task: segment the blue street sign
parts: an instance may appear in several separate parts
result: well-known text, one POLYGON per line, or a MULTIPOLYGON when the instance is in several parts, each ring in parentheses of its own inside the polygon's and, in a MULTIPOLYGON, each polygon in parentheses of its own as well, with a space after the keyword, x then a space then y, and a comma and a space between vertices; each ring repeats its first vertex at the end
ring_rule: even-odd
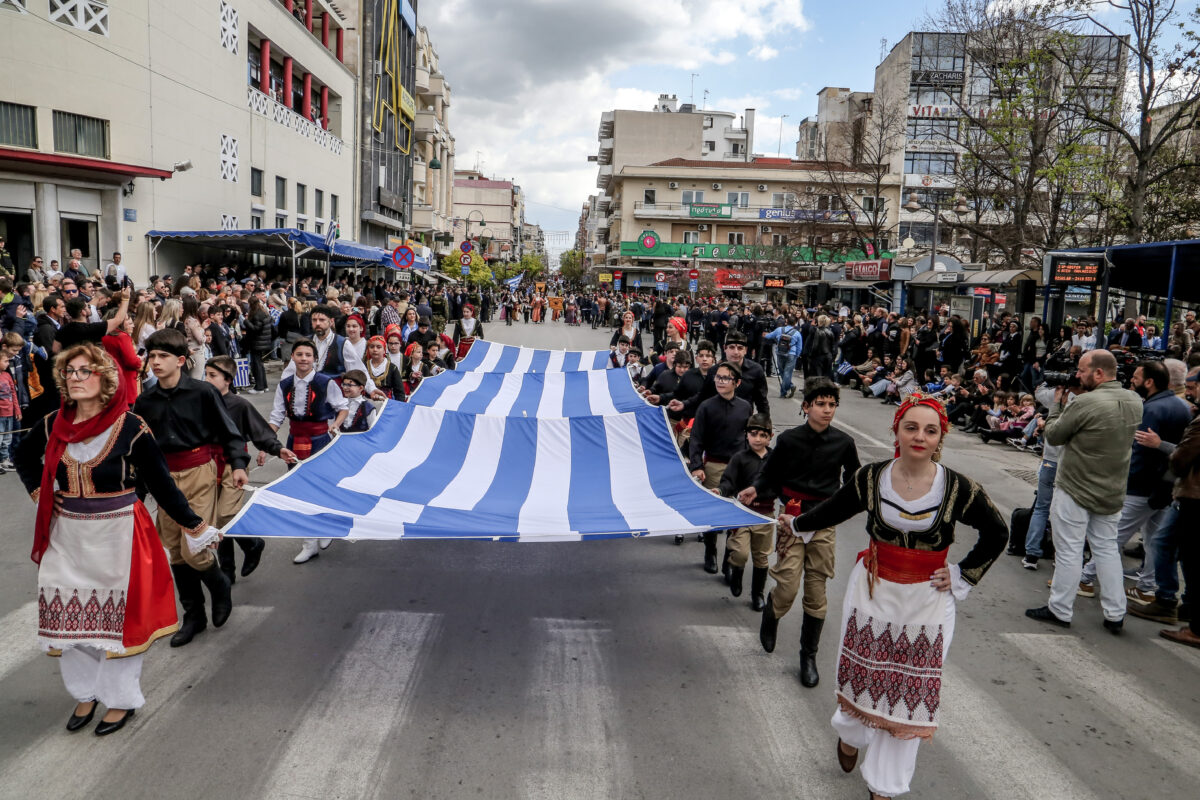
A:
POLYGON ((633 283, 633 287, 636 288, 640 288, 641 286, 641 281, 640 279, 636 279, 633 283))
POLYGON ((689 292, 694 293, 698 291, 698 279, 690 279, 689 282, 689 292))
POLYGON ((615 278, 613 282, 614 291, 620 291, 622 284, 622 278, 615 278))
POLYGON ((659 291, 667 291, 668 287, 668 283, 664 281, 662 282, 656 282, 656 289, 659 291))
POLYGON ((470 268, 471 267, 463 265, 461 269, 462 271, 462 275, 466 276, 470 274, 470 268))
POLYGON ((473 248, 472 242, 465 240, 459 244, 460 250, 464 253, 470 253, 473 248))

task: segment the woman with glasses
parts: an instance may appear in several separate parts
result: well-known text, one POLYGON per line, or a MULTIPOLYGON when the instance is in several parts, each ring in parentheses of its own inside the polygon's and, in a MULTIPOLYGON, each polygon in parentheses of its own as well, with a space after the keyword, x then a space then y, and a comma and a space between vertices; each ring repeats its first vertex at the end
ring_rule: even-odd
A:
MULTIPOLYGON (((78 731, 92 722, 98 702, 107 708, 94 733, 100 737, 120 730, 144 702, 140 686, 143 653, 158 639, 179 629, 171 571, 153 522, 137 494, 139 485, 149 490, 161 508, 185 528, 199 530, 205 527, 171 478, 163 456, 145 423, 129 411, 121 396, 119 370, 100 346, 88 341, 66 349, 55 360, 54 377, 63 398, 62 407, 34 425, 17 452, 16 469, 37 508, 32 559, 38 566, 39 615, 38 641, 44 652, 62 657, 60 668, 66 689, 78 702, 67 723, 68 731, 78 731)), ((198 541, 216 538, 211 528, 198 541)))

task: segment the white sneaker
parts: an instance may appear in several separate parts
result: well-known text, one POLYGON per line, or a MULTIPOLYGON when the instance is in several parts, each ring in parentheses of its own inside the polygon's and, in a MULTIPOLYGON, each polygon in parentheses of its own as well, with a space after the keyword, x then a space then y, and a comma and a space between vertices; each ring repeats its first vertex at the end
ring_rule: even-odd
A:
POLYGON ((333 540, 332 538, 320 538, 319 541, 319 546, 321 550, 327 549, 331 544, 333 540))
POLYGON ((293 558, 293 563, 297 564, 301 564, 319 555, 318 544, 318 539, 305 539, 301 551, 293 558))

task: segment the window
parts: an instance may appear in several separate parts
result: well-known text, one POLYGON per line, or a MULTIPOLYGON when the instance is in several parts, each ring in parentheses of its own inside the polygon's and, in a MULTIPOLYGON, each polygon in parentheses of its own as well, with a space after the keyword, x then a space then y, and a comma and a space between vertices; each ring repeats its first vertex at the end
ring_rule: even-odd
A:
POLYGON ((860 204, 863 211, 868 214, 872 214, 878 211, 883 214, 885 207, 885 201, 883 197, 869 196, 863 196, 860 204))
POLYGON ((99 0, 49 0, 50 20, 88 32, 108 36, 108 4, 99 0))
POLYGON ((1113 36, 1072 36, 1066 46, 1070 57, 1070 69, 1072 74, 1078 76, 1086 75, 1095 76, 1116 74, 1119 70, 1121 51, 1121 40, 1113 36))
POLYGON ((958 120, 952 119, 922 118, 908 119, 906 134, 908 139, 942 141, 957 141, 958 137, 959 124, 958 120))
POLYGON ((319 218, 324 218, 324 192, 317 188, 314 192, 314 215, 319 218))
POLYGON ((656 190, 652 189, 644 189, 643 204, 648 207, 653 207, 656 202, 656 190))
POLYGON ((684 190, 682 204, 684 205, 699 204, 704 202, 704 190, 684 190))
POLYGON ((916 194, 917 203, 923 208, 928 209, 934 208, 936 204, 945 209, 952 207, 956 192, 948 189, 938 189, 916 188, 910 191, 906 188, 903 200, 906 205, 909 195, 916 194))
POLYGON ((316 222, 314 225, 314 229, 315 233, 319 234, 323 234, 324 225, 320 222, 316 222))
POLYGON ((251 214, 250 219, 250 227, 253 229, 260 229, 263 227, 262 222, 262 218, 261 214, 251 214))
POLYGON ((715 152, 716 148, 716 141, 704 141, 704 147, 706 152, 715 152))
POLYGON ((255 197, 263 197, 263 170, 251 167, 251 195, 255 197))
POLYGON ((108 137, 108 121, 55 110, 53 114, 54 147, 57 152, 63 152, 105 159, 109 158, 108 137))
POLYGON ((306 185, 297 182, 296 187, 296 210, 297 214, 306 214, 306 199, 307 189, 306 185))
POLYGON ((285 209, 288 207, 286 202, 287 196, 287 182, 286 178, 276 176, 275 181, 275 196, 276 208, 285 209))
POLYGON ((777 247, 787 246, 787 234, 771 234, 771 242, 772 246, 777 247))
POLYGON ((820 195, 818 198, 818 210, 823 211, 837 211, 843 208, 842 199, 840 195, 820 195))
POLYGON ((683 231, 683 244, 700 244, 700 236, 699 231, 683 231))
POLYGON ((297 229, 302 231, 306 230, 306 224, 304 220, 298 219, 296 227, 297 229))
POLYGON ((796 204, 796 195, 790 192, 772 193, 771 207, 776 209, 789 208, 793 208, 796 204))
POLYGON ((955 165, 955 153, 906 153, 904 172, 910 174, 949 175, 954 173, 955 165))
POLYGON ((713 118, 710 116, 706 116, 704 119, 703 128, 707 129, 711 129, 713 126, 713 118))
POLYGON ((965 42, 962 34, 939 33, 915 33, 912 39, 911 70, 954 71, 963 71, 965 64, 965 42))
POLYGON ((912 86, 909 93, 909 106, 927 106, 948 107, 954 105, 958 97, 958 90, 950 91, 941 88, 929 86, 912 86))
POLYGON ((727 234, 728 238, 728 244, 733 245, 744 245, 744 233, 740 232, 730 232, 727 234))
POLYGON ((335 221, 340 220, 339 211, 339 199, 337 195, 330 194, 330 220, 335 221))
POLYGON ((258 48, 254 47, 248 48, 247 67, 247 79, 250 86, 256 89, 260 88, 261 74, 261 69, 260 52, 258 48))
POLYGON ((5 102, 0 102, 0 144, 31 148, 37 148, 36 111, 34 107, 5 102))
POLYGON ((275 220, 275 228, 287 228, 287 215, 276 215, 275 220))
POLYGON ((746 208, 749 204, 749 192, 727 192, 727 203, 731 205, 746 208))
POLYGON ((738 142, 732 142, 731 145, 731 153, 734 155, 738 155, 742 154, 742 149, 743 145, 738 142))

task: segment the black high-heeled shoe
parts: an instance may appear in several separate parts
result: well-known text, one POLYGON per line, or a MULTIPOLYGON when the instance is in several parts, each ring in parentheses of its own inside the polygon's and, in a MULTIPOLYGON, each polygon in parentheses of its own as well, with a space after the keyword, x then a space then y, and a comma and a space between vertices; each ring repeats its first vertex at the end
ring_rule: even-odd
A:
POLYGON ((95 732, 95 736, 104 736, 118 731, 125 726, 126 722, 135 715, 135 709, 128 709, 122 718, 113 722, 106 722, 102 720, 96 727, 95 732))
POLYGON ((92 701, 92 707, 86 715, 82 716, 72 713, 66 725, 66 729, 70 732, 76 732, 90 723, 93 719, 97 704, 97 701, 92 701))

